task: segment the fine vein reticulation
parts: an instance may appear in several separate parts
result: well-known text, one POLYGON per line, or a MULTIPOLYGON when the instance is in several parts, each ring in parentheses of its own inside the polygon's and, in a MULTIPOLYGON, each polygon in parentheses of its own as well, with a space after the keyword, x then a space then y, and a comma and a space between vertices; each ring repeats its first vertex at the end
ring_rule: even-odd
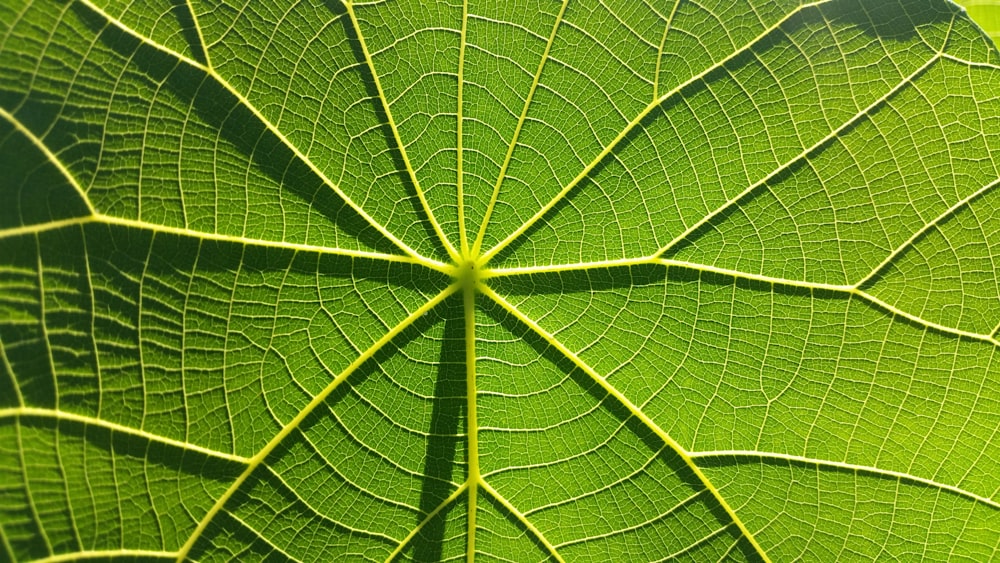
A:
POLYGON ((210 7, 199 2, 25 1, 0 9, 0 115, 4 210, 0 210, 0 531, 4 560, 152 559, 579 560, 749 560, 996 557, 1000 550, 1000 457, 992 446, 1000 432, 1000 246, 1000 54, 961 9, 948 2, 837 0, 806 2, 558 2, 542 7, 503 2, 259 2, 210 7))

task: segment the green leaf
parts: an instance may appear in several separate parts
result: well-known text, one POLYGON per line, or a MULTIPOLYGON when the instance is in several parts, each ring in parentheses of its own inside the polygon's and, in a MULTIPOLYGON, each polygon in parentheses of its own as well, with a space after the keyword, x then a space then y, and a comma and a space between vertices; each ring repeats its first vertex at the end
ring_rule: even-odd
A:
POLYGON ((0 466, 0 560, 138 559, 455 560, 560 561, 949 559, 990 560, 1000 549, 1000 53, 960 7, 944 0, 690 1, 409 2, 125 0, 11 0, 0 4, 0 466))

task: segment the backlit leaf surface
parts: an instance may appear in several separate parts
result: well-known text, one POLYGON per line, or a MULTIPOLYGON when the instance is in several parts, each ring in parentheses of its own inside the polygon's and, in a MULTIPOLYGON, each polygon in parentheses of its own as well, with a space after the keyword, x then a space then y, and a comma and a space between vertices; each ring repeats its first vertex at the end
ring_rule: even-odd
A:
POLYGON ((968 11, 969 16, 985 30, 995 42, 1000 42, 1000 1, 996 0, 960 0, 959 4, 965 7, 968 11))
POLYGON ((957 5, 937 0, 698 1, 339 1, 8 0, 0 9, 0 559, 479 560, 532 561, 992 559, 1000 552, 1000 170, 1000 54, 957 5))

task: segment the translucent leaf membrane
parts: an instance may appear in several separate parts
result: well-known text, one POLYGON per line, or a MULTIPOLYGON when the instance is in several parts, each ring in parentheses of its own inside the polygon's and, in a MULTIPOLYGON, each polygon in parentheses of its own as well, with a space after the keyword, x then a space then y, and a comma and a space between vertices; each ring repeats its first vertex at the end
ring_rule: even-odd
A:
POLYGON ((477 346, 480 464, 485 480, 540 532, 535 540, 566 559, 593 557, 604 560, 626 552, 635 560, 658 560, 698 544, 720 542, 728 545, 736 541, 727 528, 730 524, 703 483, 699 482, 676 453, 586 375, 502 309, 493 305, 479 328, 477 346))
POLYGON ((477 561, 555 561, 551 554, 533 538, 529 532, 495 500, 485 499, 478 504, 476 511, 477 525, 476 535, 477 539, 476 552, 475 556, 477 561))
POLYGON ((536 3, 528 1, 501 3, 490 1, 468 2, 462 109, 463 125, 463 202, 469 240, 477 239, 495 191, 502 182, 511 163, 510 156, 518 139, 519 125, 524 126, 526 113, 537 90, 532 85, 547 61, 544 53, 553 29, 560 20, 558 3, 536 3))
MULTIPOLYGON (((939 52, 968 58, 957 37, 976 35, 974 28, 947 10, 884 4, 873 15, 857 6, 836 3, 802 8, 696 79, 673 91, 627 134, 607 157, 539 222, 538 227, 498 256, 499 263, 517 266, 638 258, 664 252, 678 259, 759 274, 826 283, 857 283, 921 227, 998 177, 995 161, 1000 142, 994 128, 980 126, 998 115, 997 69, 949 59, 939 52), (985 95, 974 97, 930 86, 953 82, 971 85, 985 95), (890 68, 874 70, 872 57, 894 61, 890 68)), ((975 59, 992 60, 983 41, 975 59)))
POLYGON ((630 120, 652 102, 659 47, 660 49, 668 16, 645 3, 630 3, 620 6, 610 5, 594 0, 568 2, 555 34, 543 33, 533 40, 545 44, 547 55, 507 169, 501 185, 493 217, 486 229, 484 250, 489 249, 516 229, 560 191, 624 129, 630 120))
POLYGON ((393 561, 467 561, 467 523, 468 505, 467 496, 462 495, 443 508, 439 513, 432 515, 393 561))
POLYGON ((18 0, 0 3, 0 393, 0 561, 50 559, 481 561, 991 559, 1000 549, 1000 453, 998 186, 1000 182, 1000 53, 957 5, 943 0, 685 1, 414 2, 18 0))
POLYGON ((979 123, 1000 118, 1000 75, 994 67, 980 69, 949 59, 940 59, 913 81, 913 86, 894 95, 869 118, 782 175, 767 184, 767 189, 749 195, 678 245, 676 252, 667 252, 679 259, 744 271, 824 283, 858 283, 907 244, 912 235, 984 189, 990 190, 1000 174, 995 163, 1000 159, 1000 137, 992 127, 981 129, 979 123), (949 94, 929 85, 954 81, 975 84, 987 93, 982 99, 949 94), (972 126, 984 133, 968 134, 972 126), (753 228, 754 237, 741 236, 753 228), (955 155, 983 155, 964 159, 955 155))
POLYGON ((138 436, 134 431, 111 429, 94 421, 60 420, 50 416, 19 415, 4 411, 0 434, 0 510, 8 559, 21 560, 41 559, 55 555, 112 552, 125 549, 165 554, 175 549, 169 538, 186 536, 194 530, 197 516, 206 512, 241 470, 240 464, 138 436))
POLYGON ((887 268, 869 282, 872 294, 900 309, 938 324, 980 334, 994 334, 1000 321, 1000 288, 996 277, 997 235, 1000 224, 1000 214, 997 207, 1000 202, 1000 195, 991 184, 980 197, 975 198, 921 232, 911 245, 905 248, 887 268))
POLYGON ((459 247, 459 230, 457 178, 458 170, 458 83, 462 43, 463 5, 459 0, 421 5, 397 3, 360 4, 355 8, 357 35, 364 38, 366 48, 365 63, 378 78, 384 97, 382 102, 393 117, 393 133, 399 136, 401 154, 405 154, 413 177, 423 191, 430 206, 430 212, 454 247, 459 247))

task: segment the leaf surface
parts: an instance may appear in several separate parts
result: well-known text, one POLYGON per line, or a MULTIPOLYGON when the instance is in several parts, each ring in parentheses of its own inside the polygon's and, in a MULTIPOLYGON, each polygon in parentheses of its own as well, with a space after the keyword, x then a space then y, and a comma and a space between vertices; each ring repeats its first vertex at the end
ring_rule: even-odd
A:
POLYGON ((0 5, 0 436, 0 560, 136 559, 447 560, 565 561, 949 559, 990 560, 1000 551, 1000 245, 1000 52, 960 7, 938 0, 718 2, 357 2, 17 0, 0 5))

